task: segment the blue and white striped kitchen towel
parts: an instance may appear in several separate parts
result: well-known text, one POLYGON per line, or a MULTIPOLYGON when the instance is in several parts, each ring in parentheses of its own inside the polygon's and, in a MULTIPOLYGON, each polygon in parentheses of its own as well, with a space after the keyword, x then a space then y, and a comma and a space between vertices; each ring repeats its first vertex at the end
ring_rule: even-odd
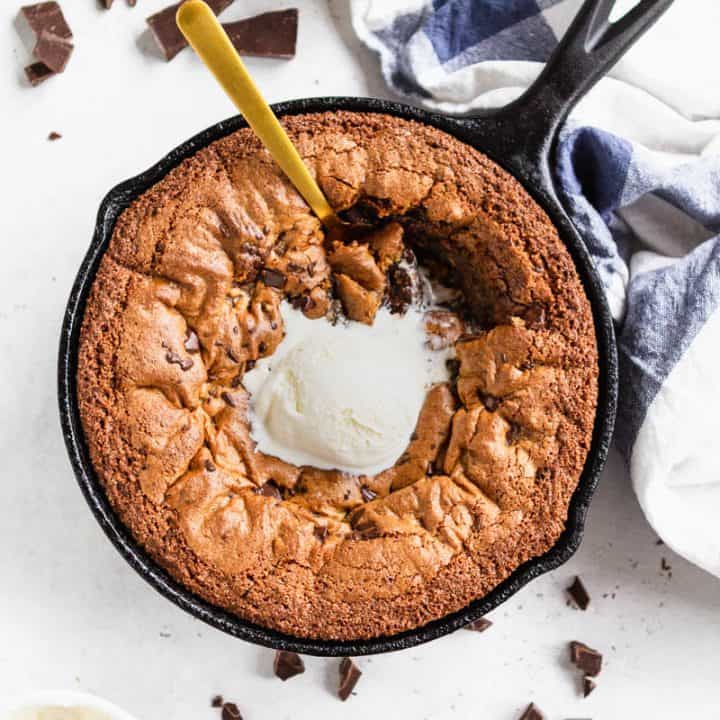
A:
MULTIPOLYGON (((615 441, 627 460, 637 495, 650 523, 670 547, 720 577, 720 223, 720 69, 716 34, 720 24, 720 1, 696 0, 676 3, 578 107, 562 132, 555 167, 560 194, 599 267, 618 326, 621 373, 620 406, 615 441)), ((351 0, 354 27, 359 37, 380 56, 383 75, 395 94, 437 110, 454 113, 504 104, 518 96, 536 76, 580 5, 580 0, 351 0)), ((618 1, 616 17, 636 3, 618 1)))

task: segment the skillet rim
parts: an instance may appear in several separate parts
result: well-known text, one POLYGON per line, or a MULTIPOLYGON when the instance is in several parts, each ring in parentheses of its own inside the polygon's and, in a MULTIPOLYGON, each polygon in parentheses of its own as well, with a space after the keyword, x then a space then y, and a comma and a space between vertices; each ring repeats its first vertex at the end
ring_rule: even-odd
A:
POLYGON ((146 171, 112 188, 100 204, 93 240, 78 270, 63 317, 58 362, 58 397, 63 435, 75 477, 100 527, 132 568, 162 595, 193 616, 233 636, 263 646, 317 656, 355 656, 388 652, 409 648, 453 632, 493 610, 535 578, 564 564, 576 551, 582 538, 587 511, 609 452, 617 404, 618 368, 613 323, 600 278, 583 242, 562 209, 551 186, 542 180, 549 175, 536 166, 511 166, 482 147, 482 125, 493 117, 465 120, 442 116, 403 103, 351 96, 296 99, 271 106, 278 116, 343 110, 391 115, 431 125, 478 149, 515 177, 549 216, 573 260, 592 308, 598 352, 598 401, 591 445, 581 476, 570 501, 565 529, 551 550, 518 566, 506 580, 461 610, 402 633, 363 640, 332 641, 296 637, 254 624, 201 599, 164 571, 134 539, 112 509, 89 458, 79 414, 76 383, 80 328, 89 291, 119 215, 130 203, 188 157, 217 140, 247 125, 240 115, 216 123, 179 145, 146 171))

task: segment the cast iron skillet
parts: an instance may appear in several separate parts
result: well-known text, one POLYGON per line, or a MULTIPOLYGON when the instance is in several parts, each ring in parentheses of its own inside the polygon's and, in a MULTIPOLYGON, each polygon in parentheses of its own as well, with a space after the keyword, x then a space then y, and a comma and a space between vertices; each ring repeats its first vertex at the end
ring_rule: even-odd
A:
POLYGON ((210 143, 246 125, 240 116, 219 123, 181 145, 148 171, 113 188, 101 204, 93 240, 75 281, 63 321, 59 358, 59 401, 62 426, 69 456, 80 487, 103 530, 132 567, 161 594, 196 617, 232 635, 264 646, 323 656, 360 655, 407 648, 450 633, 494 609, 535 577, 559 566, 571 557, 581 541, 586 513, 608 453, 616 409, 617 387, 617 361, 613 327, 601 282, 584 245, 560 205, 553 186, 550 163, 559 126, 582 95, 607 72, 640 35, 668 8, 673 0, 643 0, 619 21, 611 24, 607 19, 615 0, 587 0, 539 78, 527 92, 509 106, 470 118, 452 119, 398 103, 375 99, 346 97, 296 100, 273 106, 278 116, 338 110, 384 113, 433 125, 487 154, 518 179, 550 217, 573 258, 593 310, 599 355, 599 398, 592 443, 583 473, 570 505, 565 531, 551 550, 519 567, 509 578, 487 594, 460 611, 416 629, 388 637, 344 642, 301 639, 250 623, 202 600, 170 577, 133 539, 111 508, 94 471, 83 435, 76 394, 79 333, 88 294, 119 215, 128 205, 182 161, 210 143))

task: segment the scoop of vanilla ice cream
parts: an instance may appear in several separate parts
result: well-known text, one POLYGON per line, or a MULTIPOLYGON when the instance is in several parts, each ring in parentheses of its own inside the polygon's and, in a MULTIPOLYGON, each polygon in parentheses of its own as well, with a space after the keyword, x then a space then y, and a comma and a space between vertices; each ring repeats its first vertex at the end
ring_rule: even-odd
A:
POLYGON ((295 464, 342 470, 358 474, 374 474, 392 465, 406 448, 430 384, 447 380, 446 353, 431 352, 426 346, 421 313, 411 310, 403 316, 391 315, 386 309, 379 312, 372 326, 354 322, 333 325, 324 320, 310 320, 285 302, 282 307, 286 336, 272 357, 260 361, 244 378, 245 387, 251 394, 252 435, 261 451, 295 464))

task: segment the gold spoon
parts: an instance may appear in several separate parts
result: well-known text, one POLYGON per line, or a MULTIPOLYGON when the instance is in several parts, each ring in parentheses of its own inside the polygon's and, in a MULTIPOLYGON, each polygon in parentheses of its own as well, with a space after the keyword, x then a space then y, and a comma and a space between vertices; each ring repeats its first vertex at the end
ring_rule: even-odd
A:
POLYGON ((337 229, 343 224, 330 206, 322 191, 311 175, 295 147, 252 79, 243 62, 210 7, 200 0, 188 0, 179 7, 176 17, 177 25, 189 43, 231 99, 277 163, 303 197, 326 228, 337 229))

